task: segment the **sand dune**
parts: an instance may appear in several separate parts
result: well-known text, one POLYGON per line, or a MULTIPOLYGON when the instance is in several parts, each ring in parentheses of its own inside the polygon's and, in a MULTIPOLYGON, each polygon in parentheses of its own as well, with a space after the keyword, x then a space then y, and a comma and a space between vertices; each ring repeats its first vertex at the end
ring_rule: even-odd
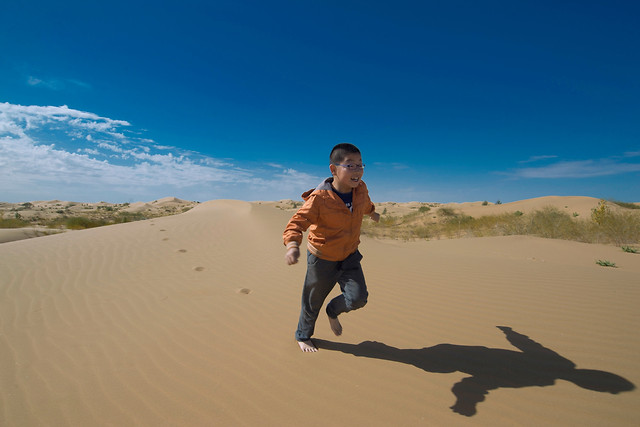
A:
POLYGON ((106 202, 90 203, 82 203, 56 200, 16 203, 0 202, 0 220, 20 219, 25 221, 28 226, 18 229, 0 228, 0 243, 59 233, 67 230, 60 227, 56 220, 79 217, 108 223, 115 222, 123 216, 135 214, 134 219, 148 219, 163 216, 173 215, 190 209, 199 203, 171 197, 167 197, 149 202, 142 202, 115 204, 106 202))
POLYGON ((361 250, 371 298, 366 308, 343 316, 344 335, 336 339, 323 316, 316 327, 319 353, 302 354, 293 339, 305 265, 285 266, 281 233, 292 212, 272 204, 220 200, 201 204, 184 214, 0 244, 0 426, 64 425, 310 425, 544 425, 636 425, 639 418, 640 348, 640 255, 625 253, 616 247, 518 236, 453 240, 406 242, 363 239, 361 250), (595 259, 611 259, 619 268, 596 266, 595 259))
MULTIPOLYGON (((447 207, 458 208, 466 214, 474 217, 514 212, 519 211, 526 214, 545 207, 554 207, 561 211, 571 214, 577 214, 577 216, 589 218, 592 209, 596 207, 600 200, 596 198, 579 196, 547 196, 537 198, 522 200, 508 203, 483 205, 483 202, 453 204, 446 204, 447 207)), ((616 204, 609 204, 615 210, 616 204)))
MULTIPOLYGON (((429 206, 435 214, 441 208, 448 208, 460 213, 471 216, 476 218, 487 215, 493 215, 517 212, 530 213, 548 207, 553 207, 572 215, 577 214, 576 217, 589 218, 592 209, 596 207, 601 199, 591 197, 577 196, 546 196, 512 202, 496 204, 483 201, 459 203, 428 203, 414 202, 404 203, 386 202, 376 204, 380 213, 386 209, 387 213, 391 215, 405 215, 418 209, 423 206, 429 206)), ((610 209, 618 209, 615 204, 609 203, 610 209)))

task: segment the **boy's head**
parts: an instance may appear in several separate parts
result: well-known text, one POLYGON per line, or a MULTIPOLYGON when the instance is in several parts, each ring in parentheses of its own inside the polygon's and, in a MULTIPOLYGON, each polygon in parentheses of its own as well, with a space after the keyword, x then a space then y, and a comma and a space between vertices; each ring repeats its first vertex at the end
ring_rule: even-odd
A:
POLYGON ((352 154, 361 154, 359 149, 355 145, 348 143, 341 143, 334 146, 330 154, 330 163, 334 164, 338 164, 343 162, 343 161, 347 155, 352 154))
POLYGON ((359 185, 364 171, 364 167, 359 149, 354 145, 346 143, 342 143, 335 146, 332 150, 330 156, 330 168, 333 178, 332 186, 339 192, 345 193, 350 191, 359 185))

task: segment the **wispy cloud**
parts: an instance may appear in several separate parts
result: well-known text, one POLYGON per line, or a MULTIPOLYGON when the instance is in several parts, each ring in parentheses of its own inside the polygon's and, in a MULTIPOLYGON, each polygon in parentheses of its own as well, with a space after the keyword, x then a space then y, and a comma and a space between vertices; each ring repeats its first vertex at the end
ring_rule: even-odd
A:
POLYGON ((85 82, 75 79, 42 79, 31 75, 26 77, 26 81, 27 85, 35 87, 40 87, 56 91, 64 90, 70 87, 86 89, 90 89, 91 85, 85 82))
POLYGON ((375 162, 372 164, 378 167, 389 167, 396 170, 400 170, 409 169, 409 166, 405 164, 397 162, 391 162, 387 163, 379 162, 375 162))
POLYGON ((99 200, 122 201, 149 200, 171 195, 194 200, 205 200, 219 198, 232 198, 248 200, 271 200, 295 197, 318 182, 318 178, 278 165, 259 165, 254 169, 245 166, 239 167, 230 159, 221 160, 190 151, 183 151, 139 136, 141 132, 132 130, 130 122, 102 117, 92 113, 72 109, 66 106, 24 106, 0 102, 0 180, 3 184, 0 190, 0 200, 15 201, 61 198, 80 201, 95 201, 99 200))
POLYGON ((521 161, 518 163, 529 163, 538 162, 544 160, 553 159, 559 157, 555 155, 539 155, 537 156, 533 156, 526 160, 521 161))
POLYGON ((589 178, 629 173, 640 172, 640 163, 635 163, 629 160, 634 156, 626 155, 622 156, 600 159, 569 161, 560 161, 538 167, 530 167, 517 169, 512 172, 512 175, 522 178, 589 178))

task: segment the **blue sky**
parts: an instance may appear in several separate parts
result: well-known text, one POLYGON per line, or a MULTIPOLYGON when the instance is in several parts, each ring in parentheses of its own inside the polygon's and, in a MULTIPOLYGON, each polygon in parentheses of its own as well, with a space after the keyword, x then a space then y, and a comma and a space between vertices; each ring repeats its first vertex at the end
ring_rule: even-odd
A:
POLYGON ((60 1, 1 2, 0 20, 0 201, 55 200, 124 202, 147 201, 167 196, 202 201, 223 198, 246 200, 294 199, 328 175, 328 152, 336 143, 351 142, 361 149, 366 166, 365 178, 374 201, 458 202, 487 200, 504 202, 550 195, 575 195, 640 202, 640 3, 628 1, 254 1, 60 1))

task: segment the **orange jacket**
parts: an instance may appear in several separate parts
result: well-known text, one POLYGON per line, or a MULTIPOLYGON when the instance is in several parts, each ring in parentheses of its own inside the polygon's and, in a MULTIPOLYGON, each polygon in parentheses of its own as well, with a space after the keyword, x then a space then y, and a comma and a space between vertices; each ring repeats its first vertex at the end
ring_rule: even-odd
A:
POLYGON ((342 261, 349 255, 357 250, 359 244, 360 230, 363 216, 375 212, 375 207, 369 197, 366 185, 362 181, 352 192, 352 212, 348 209, 340 197, 332 190, 331 185, 333 178, 328 178, 317 187, 302 194, 305 203, 293 216, 288 223, 283 234, 283 240, 287 248, 300 247, 304 232, 309 228, 308 242, 307 246, 310 252, 319 258, 331 261, 342 261))

